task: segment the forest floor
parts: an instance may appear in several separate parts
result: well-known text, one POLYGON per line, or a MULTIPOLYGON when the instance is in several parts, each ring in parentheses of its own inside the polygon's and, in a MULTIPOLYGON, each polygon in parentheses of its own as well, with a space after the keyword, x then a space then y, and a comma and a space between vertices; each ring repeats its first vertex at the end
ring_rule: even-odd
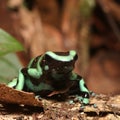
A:
POLYGON ((39 119, 44 120, 120 120, 120 96, 111 96, 101 95, 97 95, 95 96, 90 98, 90 105, 85 106, 84 110, 80 110, 80 103, 78 103, 70 104, 67 99, 67 101, 62 101, 48 100, 44 99, 41 101, 43 105, 43 107, 29 107, 13 105, 6 105, 6 107, 2 105, 0 107, 0 120, 41 120, 39 119), (91 104, 95 104, 98 106, 96 107, 95 107, 91 104))

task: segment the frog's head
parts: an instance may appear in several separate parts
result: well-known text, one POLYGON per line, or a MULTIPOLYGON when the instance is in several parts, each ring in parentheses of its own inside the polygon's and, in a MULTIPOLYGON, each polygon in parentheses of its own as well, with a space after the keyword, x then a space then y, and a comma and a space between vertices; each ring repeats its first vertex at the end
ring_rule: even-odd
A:
POLYGON ((54 75, 58 74, 56 75, 60 74, 58 75, 64 75, 70 72, 74 69, 75 61, 76 61, 78 57, 76 51, 72 50, 71 50, 67 52, 52 52, 50 51, 46 52, 45 56, 45 60, 46 60, 49 67, 49 72, 51 72, 52 76, 54 73, 54 75))

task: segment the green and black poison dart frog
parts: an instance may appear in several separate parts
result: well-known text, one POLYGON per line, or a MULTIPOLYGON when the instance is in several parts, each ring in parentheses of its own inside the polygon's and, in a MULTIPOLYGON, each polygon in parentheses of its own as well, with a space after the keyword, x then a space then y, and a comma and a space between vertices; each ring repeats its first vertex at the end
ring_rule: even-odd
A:
POLYGON ((82 77, 75 73, 73 71, 75 63, 78 58, 76 51, 72 50, 71 50, 67 52, 55 52, 49 51, 31 60, 30 62, 26 68, 22 68, 19 72, 19 74, 18 78, 13 79, 12 81, 7 84, 9 85, 7 86, 12 87, 18 90, 21 90, 33 92, 37 95, 43 96, 47 96, 49 97, 57 94, 66 93, 70 91, 76 82, 78 83, 79 92, 82 93, 80 101, 84 104, 88 104, 89 102, 89 91, 85 85, 85 83, 82 77), (45 94, 42 94, 43 93, 45 94))

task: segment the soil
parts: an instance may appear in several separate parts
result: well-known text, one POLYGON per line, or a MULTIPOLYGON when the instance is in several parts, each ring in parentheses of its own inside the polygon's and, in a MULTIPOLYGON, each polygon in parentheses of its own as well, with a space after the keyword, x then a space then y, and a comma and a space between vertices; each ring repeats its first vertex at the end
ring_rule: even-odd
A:
POLYGON ((97 95, 93 96, 95 97, 91 97, 90 101, 91 105, 85 106, 84 109, 80 109, 81 104, 77 102, 73 104, 71 104, 68 102, 73 96, 68 99, 69 100, 63 101, 59 101, 42 99, 42 101, 43 107, 23 106, 9 104, 0 106, 0 119, 3 120, 120 120, 120 96, 115 96, 97 95), (94 102, 96 105, 93 106, 94 102), (98 107, 95 107, 96 106, 98 107))

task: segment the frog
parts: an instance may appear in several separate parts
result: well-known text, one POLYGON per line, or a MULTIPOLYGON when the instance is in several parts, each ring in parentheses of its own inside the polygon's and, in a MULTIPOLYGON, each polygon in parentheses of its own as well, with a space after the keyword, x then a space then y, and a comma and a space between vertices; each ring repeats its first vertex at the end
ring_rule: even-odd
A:
POLYGON ((12 80, 7 84, 8 86, 18 90, 22 90, 27 92, 31 92, 35 93, 36 97, 38 95, 41 97, 50 97, 56 95, 62 94, 66 94, 66 93, 70 94, 73 93, 69 91, 74 91, 73 87, 76 83, 77 84, 79 93, 81 93, 81 94, 77 96, 80 96, 80 102, 85 105, 89 104, 89 101, 90 93, 87 87, 83 78, 78 74, 74 72, 75 64, 78 58, 78 55, 76 51, 74 50, 70 50, 65 52, 60 52, 46 51, 45 53, 38 56, 34 58, 28 63, 27 67, 25 67, 19 70, 19 72, 18 77, 17 77, 12 80))

